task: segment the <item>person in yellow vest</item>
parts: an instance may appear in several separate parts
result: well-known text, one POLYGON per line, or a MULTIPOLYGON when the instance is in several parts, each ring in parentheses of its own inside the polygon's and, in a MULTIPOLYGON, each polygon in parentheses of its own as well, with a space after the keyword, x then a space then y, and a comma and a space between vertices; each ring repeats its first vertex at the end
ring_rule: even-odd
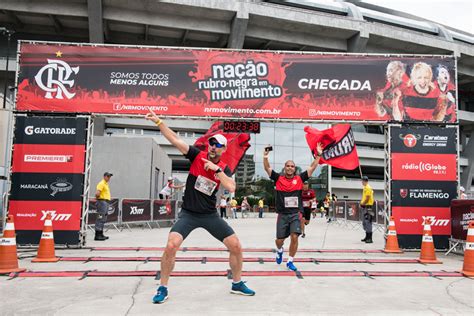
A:
POLYGON ((259 218, 263 218, 264 204, 264 198, 261 198, 258 202, 259 214, 259 218))
POLYGON ((94 240, 103 241, 109 239, 109 236, 104 236, 103 231, 104 226, 107 220, 107 216, 111 197, 109 185, 109 182, 113 174, 108 172, 105 172, 101 181, 97 184, 95 196, 97 201, 96 205, 97 211, 97 216, 95 226, 95 236, 94 240))
POLYGON ((360 240, 367 243, 372 243, 372 220, 375 215, 373 208, 374 201, 373 190, 369 184, 369 180, 367 176, 363 176, 362 179, 363 189, 362 198, 360 203, 361 211, 363 215, 363 228, 366 233, 365 239, 360 240))
POLYGON ((236 199, 234 198, 232 198, 230 202, 232 213, 232 218, 237 219, 237 207, 238 203, 236 199))

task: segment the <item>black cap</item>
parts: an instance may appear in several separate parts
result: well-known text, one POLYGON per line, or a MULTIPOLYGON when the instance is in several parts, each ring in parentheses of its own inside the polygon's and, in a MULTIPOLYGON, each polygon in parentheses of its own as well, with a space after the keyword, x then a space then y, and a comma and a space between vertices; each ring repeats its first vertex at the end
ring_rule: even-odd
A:
POLYGON ((113 176, 113 174, 109 172, 105 172, 104 175, 105 176, 113 176))
POLYGON ((363 176, 362 179, 362 181, 369 181, 369 178, 367 176, 363 176))

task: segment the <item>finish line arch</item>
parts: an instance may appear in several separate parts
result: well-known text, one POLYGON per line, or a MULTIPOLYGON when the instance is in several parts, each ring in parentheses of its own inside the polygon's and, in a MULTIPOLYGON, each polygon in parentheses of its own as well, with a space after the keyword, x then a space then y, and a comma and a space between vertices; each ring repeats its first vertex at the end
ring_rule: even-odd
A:
MULTIPOLYGON (((92 121, 95 116, 130 117, 142 116, 152 108, 158 115, 168 118, 266 122, 356 123, 386 125, 385 160, 385 202, 387 214, 391 213, 392 189, 391 150, 392 128, 417 128, 453 126, 456 133, 448 139, 458 144, 456 76, 456 61, 453 56, 423 55, 388 55, 275 52, 199 49, 42 42, 21 42, 19 46, 15 121, 21 116, 67 116, 86 120, 87 131, 84 143, 84 170, 71 172, 83 175, 83 193, 80 231, 84 231, 84 215, 87 211, 86 197, 89 191, 91 134, 92 121), (429 94, 415 95, 416 75, 432 73, 428 85, 429 94), (434 77, 445 70, 449 80, 444 85, 434 77), (398 110, 392 104, 401 104, 398 110)), ((456 160, 454 181, 451 170, 448 178, 441 180, 458 186, 459 170, 457 159, 459 150, 457 145, 454 154, 450 151, 449 161, 456 160)), ((33 172, 17 164, 13 156, 11 179, 13 174, 25 174, 33 172)), ((19 197, 14 203, 21 204, 23 200, 19 197)))

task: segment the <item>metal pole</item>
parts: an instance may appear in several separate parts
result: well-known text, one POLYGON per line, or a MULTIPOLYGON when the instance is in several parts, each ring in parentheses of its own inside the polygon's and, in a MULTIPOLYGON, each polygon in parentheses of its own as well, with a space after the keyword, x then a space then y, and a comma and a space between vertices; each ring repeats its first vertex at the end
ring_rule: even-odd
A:
POLYGON ((11 33, 8 29, 4 28, 2 30, 3 35, 4 34, 6 34, 7 38, 7 42, 6 59, 6 63, 4 79, 5 80, 4 84, 3 99, 3 109, 6 109, 7 90, 8 84, 8 78, 9 58, 9 53, 10 45, 11 33))

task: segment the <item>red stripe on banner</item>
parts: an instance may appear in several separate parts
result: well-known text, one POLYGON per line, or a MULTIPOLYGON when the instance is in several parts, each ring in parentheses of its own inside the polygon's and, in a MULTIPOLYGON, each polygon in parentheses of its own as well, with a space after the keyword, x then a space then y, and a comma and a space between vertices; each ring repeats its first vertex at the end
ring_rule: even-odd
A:
POLYGON ((395 219, 395 223, 398 234, 415 235, 422 235, 423 231, 423 224, 425 220, 429 221, 433 235, 451 235, 451 208, 429 207, 400 207, 392 206, 392 215, 395 219))
POLYGON ((37 172, 38 173, 84 173, 85 149, 85 145, 55 145, 33 144, 14 144, 13 157, 12 172, 33 173, 37 172))
POLYGON ((457 154, 427 154, 405 153, 392 153, 392 180, 408 180, 439 181, 457 181, 457 154))
POLYGON ((18 230, 42 230, 44 226, 44 221, 47 215, 51 215, 54 230, 76 231, 80 230, 80 225, 82 206, 82 201, 15 201, 11 200, 9 203, 9 214, 14 216, 15 220, 15 228, 18 230))

